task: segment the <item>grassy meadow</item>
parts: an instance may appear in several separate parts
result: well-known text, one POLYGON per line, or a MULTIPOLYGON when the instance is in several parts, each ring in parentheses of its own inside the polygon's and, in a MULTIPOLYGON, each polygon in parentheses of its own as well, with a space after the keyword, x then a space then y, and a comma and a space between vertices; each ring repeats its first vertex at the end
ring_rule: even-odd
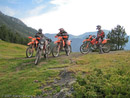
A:
MULTIPOLYGON (((46 60, 42 57, 41 62, 37 65, 38 66, 34 65, 34 57, 32 58, 26 58, 25 52, 27 47, 27 46, 5 42, 0 40, 0 98, 5 96, 9 96, 13 98, 13 95, 38 96, 38 95, 42 96, 46 96, 42 92, 46 90, 47 89, 52 89, 51 87, 49 88, 41 88, 48 85, 53 82, 55 78, 60 79, 59 75, 62 70, 62 68, 66 68, 69 72, 73 72, 75 75, 76 81, 73 85, 74 91, 71 97, 74 98, 125 98, 129 98, 130 94, 130 51, 123 51, 111 52, 108 54, 104 54, 92 53, 85 55, 80 54, 82 53, 73 53, 69 56, 61 56, 57 58, 53 58, 52 56, 46 60)), ((59 86, 57 86, 55 90, 56 90, 55 93, 60 91, 61 90, 59 86)))

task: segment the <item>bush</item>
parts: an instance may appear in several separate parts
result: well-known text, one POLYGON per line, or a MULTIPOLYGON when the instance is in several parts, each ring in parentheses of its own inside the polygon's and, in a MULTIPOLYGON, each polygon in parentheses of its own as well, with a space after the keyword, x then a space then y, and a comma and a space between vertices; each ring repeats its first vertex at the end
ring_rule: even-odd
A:
POLYGON ((92 72, 92 74, 86 74, 86 76, 85 77, 79 76, 77 78, 77 82, 73 85, 74 89, 73 97, 74 96, 76 98, 103 98, 101 97, 110 98, 128 98, 129 94, 130 95, 129 91, 130 93, 130 81, 129 76, 125 75, 125 72, 121 70, 117 69, 118 70, 113 71, 113 73, 102 73, 104 72, 100 69, 94 69, 92 72))

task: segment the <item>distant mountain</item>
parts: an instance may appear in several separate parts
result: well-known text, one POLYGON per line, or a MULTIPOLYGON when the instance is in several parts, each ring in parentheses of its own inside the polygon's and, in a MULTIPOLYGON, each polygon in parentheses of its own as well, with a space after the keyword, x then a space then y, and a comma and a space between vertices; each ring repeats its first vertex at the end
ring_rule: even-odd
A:
MULTIPOLYGON (((97 35, 97 34, 96 30, 95 32, 87 32, 83 34, 78 36, 73 36, 75 35, 68 34, 70 35, 69 38, 71 41, 72 39, 72 45, 71 43, 72 47, 72 51, 75 52, 79 52, 80 51, 80 47, 83 42, 84 39, 90 35, 97 35)), ((45 34, 45 36, 48 36, 46 37, 53 39, 51 40, 55 41, 58 39, 56 38, 55 37, 56 34, 47 34, 49 33, 45 34)), ((126 44, 125 49, 126 50, 130 50, 130 36, 129 38, 129 42, 126 44)), ((102 30, 106 33, 105 34, 106 36, 109 32, 109 30, 102 30)))
MULTIPOLYGON (((30 36, 34 36, 37 31, 34 29, 30 27, 29 27, 20 20, 19 19, 3 14, 0 10, 0 26, 2 25, 6 25, 9 29, 15 33, 17 32, 18 33, 22 36, 25 37, 30 36)), ((72 40, 72 51, 75 52, 79 52, 80 50, 80 45, 81 45, 83 40, 90 35, 97 35, 97 34, 96 30, 95 32, 87 32, 78 36, 76 36, 69 34, 69 39, 72 40)), ((52 41, 56 41, 58 39, 56 38, 55 37, 56 34, 52 34, 46 33, 45 36, 52 39, 52 41)), ((130 38, 129 36, 129 41, 126 45, 125 48, 126 50, 130 50, 130 38)), ((106 36, 109 32, 109 30, 102 30, 106 33, 105 34, 106 36)))
POLYGON ((34 29, 30 27, 29 27, 22 22, 22 21, 18 19, 4 14, 0 11, 0 27, 2 25, 6 25, 10 30, 11 28, 11 32, 12 30, 15 34, 16 32, 23 36, 34 36, 34 35, 37 31, 34 29))

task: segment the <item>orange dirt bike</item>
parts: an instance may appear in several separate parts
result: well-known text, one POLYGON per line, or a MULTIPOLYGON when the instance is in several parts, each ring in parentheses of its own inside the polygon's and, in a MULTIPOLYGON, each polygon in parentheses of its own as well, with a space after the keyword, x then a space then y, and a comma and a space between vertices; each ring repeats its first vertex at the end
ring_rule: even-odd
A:
POLYGON ((65 51, 67 56, 69 56, 71 52, 71 40, 69 40, 67 41, 67 45, 65 45, 65 40, 64 42, 63 38, 68 38, 68 36, 56 36, 54 37, 59 39, 53 43, 57 45, 53 47, 55 48, 52 49, 52 55, 55 57, 59 56, 60 51, 64 50, 65 51))
POLYGON ((102 44, 100 44, 104 53, 106 53, 110 52, 110 43, 109 45, 108 40, 111 40, 109 39, 104 39, 103 42, 101 39, 101 37, 98 42, 96 39, 96 37, 94 34, 93 36, 91 35, 88 36, 90 37, 84 40, 82 45, 80 47, 80 51, 82 54, 86 54, 90 52, 91 50, 95 50, 99 48, 99 42, 100 41, 102 41, 101 43, 102 44))
POLYGON ((44 38, 42 38, 38 37, 39 42, 37 48, 35 59, 35 65, 37 65, 38 64, 40 60, 42 55, 45 57, 43 58, 48 58, 48 46, 49 48, 47 40, 44 38))
POLYGON ((32 37, 27 37, 32 40, 30 41, 32 42, 30 42, 26 45, 30 46, 26 49, 26 57, 30 58, 31 56, 32 58, 34 51, 34 47, 36 51, 38 44, 38 40, 37 39, 32 37))

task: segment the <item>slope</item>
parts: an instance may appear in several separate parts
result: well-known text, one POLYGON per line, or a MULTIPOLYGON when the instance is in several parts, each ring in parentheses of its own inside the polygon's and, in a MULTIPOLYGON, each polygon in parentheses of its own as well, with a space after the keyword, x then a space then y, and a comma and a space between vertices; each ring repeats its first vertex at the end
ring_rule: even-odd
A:
POLYGON ((73 53, 69 56, 65 56, 64 52, 58 58, 54 58, 50 55, 48 59, 46 60, 41 58, 41 62, 36 67, 34 64, 34 59, 36 58, 25 58, 25 51, 27 47, 22 45, 8 43, 0 40, 0 91, 0 96, 5 97, 9 96, 10 98, 18 95, 24 97, 30 96, 31 97, 38 96, 47 98, 52 97, 57 97, 62 98, 66 96, 77 98, 88 97, 90 98, 95 97, 118 97, 122 96, 123 97, 127 97, 129 96, 130 88, 129 83, 130 85, 130 78, 129 80, 130 72, 130 60, 129 62, 130 56, 130 51, 123 51, 111 52, 108 54, 104 54, 100 55, 97 53, 92 53, 87 55, 83 55, 80 53, 73 53))
POLYGON ((16 18, 6 15, 1 12, 0 13, 0 27, 2 25, 6 25, 10 30, 11 28, 11 32, 12 30, 15 34, 17 32, 18 33, 25 37, 26 36, 31 36, 29 35, 33 36, 37 31, 34 29, 30 27, 28 27, 20 20, 16 18))

